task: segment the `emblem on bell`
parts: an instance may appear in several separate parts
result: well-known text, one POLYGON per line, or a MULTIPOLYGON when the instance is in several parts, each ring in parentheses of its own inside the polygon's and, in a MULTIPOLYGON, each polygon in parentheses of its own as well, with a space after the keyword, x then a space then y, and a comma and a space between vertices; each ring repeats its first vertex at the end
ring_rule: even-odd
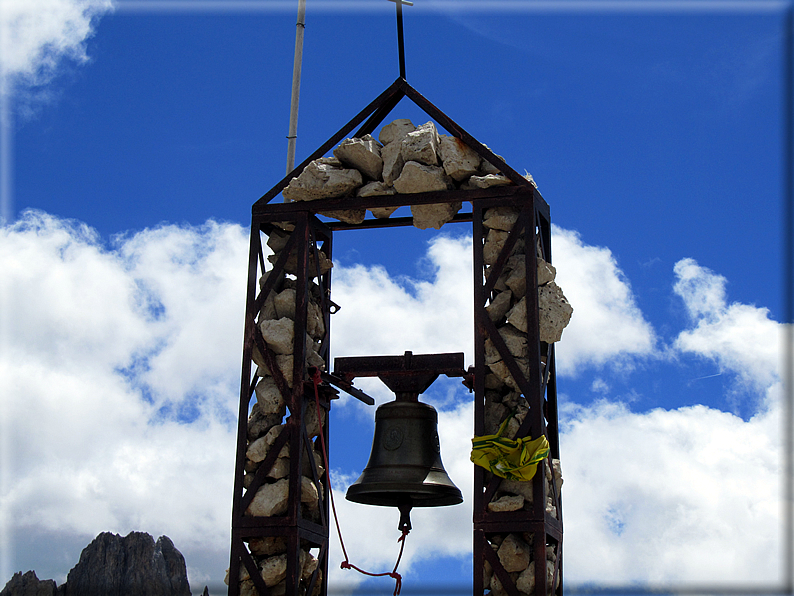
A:
POLYGON ((395 394, 396 400, 379 406, 376 412, 375 430, 370 458, 360 477, 348 489, 346 496, 347 500, 363 504, 398 507, 401 513, 399 530, 411 530, 409 514, 412 507, 431 507, 453 505, 463 502, 462 494, 446 473, 441 458, 438 431, 438 415, 433 407, 418 400, 419 394, 425 391, 439 375, 464 376, 462 353, 448 354, 414 355, 409 351, 402 356, 335 358, 335 374, 340 374, 349 379, 359 376, 378 376, 395 394))

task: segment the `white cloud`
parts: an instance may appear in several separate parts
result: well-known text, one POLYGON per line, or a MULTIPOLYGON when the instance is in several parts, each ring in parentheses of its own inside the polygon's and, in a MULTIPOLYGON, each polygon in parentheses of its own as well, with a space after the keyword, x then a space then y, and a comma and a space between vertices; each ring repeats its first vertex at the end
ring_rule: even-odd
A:
POLYGON ((713 360, 719 364, 721 371, 730 370, 746 383, 756 388, 763 388, 773 384, 780 376, 781 350, 783 339, 783 326, 771 319, 767 308, 738 303, 728 303, 726 292, 727 279, 699 265, 694 259, 684 259, 676 263, 674 269, 677 279, 674 288, 675 293, 683 300, 694 328, 682 331, 675 340, 674 347, 678 350, 695 354, 713 360))
POLYGON ((649 581, 657 584, 731 586, 741 585, 774 586, 780 581, 782 532, 780 495, 782 466, 777 410, 768 411, 745 422, 734 415, 704 406, 634 413, 622 405, 605 401, 588 408, 568 407, 561 414, 566 423, 561 439, 565 525, 565 561, 568 586, 583 582, 617 586, 649 581))
MULTIPOLYGON (((125 533, 133 529, 169 535, 189 559, 191 552, 227 542, 234 455, 234 437, 243 316, 247 235, 240 226, 210 222, 199 228, 164 226, 119 239, 117 250, 104 249, 90 228, 31 211, 0 233, 0 291, 4 300, 0 354, 3 456, 2 519, 8 531, 18 532, 26 528, 93 536, 104 530, 125 533), (195 421, 185 424, 184 414, 195 421)), ((2 559, 4 576, 11 574, 9 552, 2 559)))
POLYGON ((335 355, 340 356, 387 354, 400 354, 407 350, 417 353, 462 352, 466 353, 467 365, 472 364, 473 352, 472 245, 470 237, 451 237, 435 236, 429 244, 427 257, 434 275, 431 280, 395 279, 382 267, 339 267, 334 270, 332 298, 343 307, 332 319, 333 339, 332 348, 335 355))
POLYGON ((54 74, 61 60, 65 58, 83 62, 87 60, 85 42, 93 33, 96 19, 113 8, 111 0, 1 0, 0 5, 0 61, 3 77, 16 78, 27 84, 40 85, 49 81, 54 74))
POLYGON ((557 345, 558 374, 574 376, 586 366, 629 366, 633 359, 654 356, 656 339, 654 331, 636 304, 630 285, 609 249, 585 244, 577 232, 552 226, 553 263, 557 270, 557 281, 574 309, 570 324, 564 331, 561 340, 557 345))
MULTIPOLYGON (((93 536, 102 531, 127 532, 133 529, 169 535, 186 557, 194 587, 220 580, 228 562, 229 524, 248 236, 240 226, 210 222, 200 227, 165 226, 119 237, 107 249, 88 227, 39 213, 29 213, 0 233, 0 291, 3 302, 0 365, 4 464, 0 500, 4 522, 11 531, 53 536, 93 536)), ((753 376, 769 407, 747 420, 705 406, 637 413, 607 400, 586 408, 563 401, 561 444, 564 476, 566 581, 776 580, 779 515, 779 387, 771 353, 761 351, 753 376)), ((357 267, 335 269, 333 297, 343 308, 333 319, 333 348, 337 355, 398 354, 407 349, 417 352, 464 351, 471 364, 471 242, 466 238, 436 236, 427 249, 431 278, 394 280, 384 269, 357 267)), ((607 249, 588 247, 574 233, 555 229, 555 252, 560 283, 577 311, 564 336, 578 340, 565 355, 580 365, 603 365, 604 342, 577 344, 587 330, 607 336, 612 359, 643 357, 653 353, 654 335, 633 301, 629 287, 607 249)), ((472 473, 469 457, 472 422, 471 397, 453 381, 428 399, 438 407, 443 464, 466 498, 463 505, 415 512, 402 566, 408 583, 418 563, 430 557, 470 558, 472 473)), ((720 331, 708 355, 737 371, 745 318, 735 315, 752 307, 727 304, 719 277, 690 263, 680 266, 678 292, 691 303, 695 327, 679 337, 696 337, 705 329, 720 331)), ((350 562, 372 571, 390 571, 398 551, 397 511, 345 502, 343 478, 335 490, 350 562)), ((339 570, 340 550, 332 549, 331 581, 354 584, 354 572, 339 570)), ((35 558, 36 544, 19 540, 27 549, 16 554, 15 567, 35 558)), ((761 308, 749 319, 763 334, 771 323, 761 308)), ((596 373, 589 383, 607 398, 611 386, 596 373)), ((63 562, 62 575, 76 562, 79 550, 63 562)), ((351 475, 343 462, 332 462, 333 469, 351 475)), ((3 561, 4 575, 11 576, 10 560, 3 561)))

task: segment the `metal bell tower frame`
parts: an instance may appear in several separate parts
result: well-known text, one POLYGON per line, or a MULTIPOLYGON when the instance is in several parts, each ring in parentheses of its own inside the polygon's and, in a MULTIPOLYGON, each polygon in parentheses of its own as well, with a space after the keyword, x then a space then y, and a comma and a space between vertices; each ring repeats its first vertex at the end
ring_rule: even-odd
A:
MULTIPOLYGON (((307 419, 314 404, 314 386, 308 381, 305 342, 310 294, 319 300, 325 327, 318 354, 329 364, 330 319, 335 306, 331 299, 331 270, 323 271, 319 263, 332 257, 332 235, 336 231, 413 225, 411 217, 365 220, 361 225, 319 220, 317 214, 337 210, 471 202, 472 212, 457 214, 451 222, 472 222, 474 274, 474 364, 472 369, 475 408, 474 435, 484 435, 486 399, 486 340, 491 340, 517 385, 528 410, 516 437, 546 435, 551 449, 550 458, 559 459, 559 448, 554 345, 540 342, 536 261, 538 256, 551 263, 550 213, 548 205, 535 187, 408 84, 402 76, 253 205, 252 214, 232 520, 229 596, 240 595, 239 577, 249 575, 257 595, 268 596, 271 592, 258 572, 251 541, 280 537, 286 545, 286 596, 328 594, 329 512, 327 470, 319 472, 313 454, 320 449, 307 431, 307 419), (511 185, 485 189, 441 191, 360 198, 351 197, 287 203, 270 203, 313 160, 324 156, 348 136, 361 137, 372 132, 406 96, 448 132, 509 178, 511 185), (528 366, 522 366, 511 353, 486 310, 501 271, 523 237, 526 287, 528 366), (290 413, 282 431, 252 477, 245 481, 251 401, 258 378, 251 367, 254 356, 269 369, 290 413), (281 290, 284 270, 294 275, 295 296, 294 343, 291 371, 281 374, 277 355, 268 347, 257 325, 257 316, 270 295, 281 290), (289 498, 286 512, 265 518, 245 514, 258 489, 268 482, 268 474, 285 446, 289 453, 289 498), (484 212, 499 206, 511 206, 520 213, 495 263, 486 268, 484 260, 484 212), (268 273, 263 250, 264 236, 284 227, 293 229, 268 273), (319 492, 319 508, 309 516, 301 503, 302 486, 301 471, 309 467, 308 479, 319 492), (318 550, 319 563, 311 574, 303 573, 301 548, 318 550)), ((562 596, 562 509, 559 491, 551 491, 557 517, 547 511, 546 466, 540 464, 532 482, 533 500, 532 510, 492 512, 487 507, 499 490, 501 479, 474 465, 474 513, 473 517, 474 595, 485 595, 484 568, 488 564, 509 596, 521 595, 512 576, 504 569, 493 547, 507 532, 533 535, 532 548, 536 569, 533 594, 562 596), (555 549, 556 556, 549 582, 546 571, 547 547, 555 549)), ((322 406, 327 412, 336 392, 327 382, 319 386, 322 406)), ((327 415, 321 429, 327 444, 330 437, 327 415)))

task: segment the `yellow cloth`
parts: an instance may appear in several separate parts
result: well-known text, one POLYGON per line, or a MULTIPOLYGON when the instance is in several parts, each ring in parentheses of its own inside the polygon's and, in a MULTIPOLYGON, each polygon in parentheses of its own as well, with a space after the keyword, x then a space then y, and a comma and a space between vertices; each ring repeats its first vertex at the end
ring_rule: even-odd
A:
POLYGON ((549 443, 544 435, 534 440, 529 437, 517 439, 509 439, 501 436, 504 432, 511 417, 502 423, 496 435, 488 435, 472 438, 472 445, 471 462, 491 471, 498 476, 510 480, 527 481, 532 479, 536 472, 538 464, 549 455, 549 443))

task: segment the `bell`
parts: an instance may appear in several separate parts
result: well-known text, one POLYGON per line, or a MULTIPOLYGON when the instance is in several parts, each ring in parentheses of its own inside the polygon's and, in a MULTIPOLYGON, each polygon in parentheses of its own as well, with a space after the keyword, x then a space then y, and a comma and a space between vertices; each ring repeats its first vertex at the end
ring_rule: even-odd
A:
MULTIPOLYGON (((438 418, 436 410, 430 405, 418 401, 418 395, 426 389, 438 375, 436 371, 411 370, 409 374, 378 374, 382 381, 396 393, 396 400, 382 405, 377 409, 372 449, 369 460, 360 477, 347 489, 346 500, 364 504, 397 507, 401 510, 400 530, 410 530, 409 510, 413 507, 433 507, 459 504, 463 501, 462 494, 449 477, 442 464, 437 426, 438 418)), ((410 351, 404 358, 410 358, 410 351)))

